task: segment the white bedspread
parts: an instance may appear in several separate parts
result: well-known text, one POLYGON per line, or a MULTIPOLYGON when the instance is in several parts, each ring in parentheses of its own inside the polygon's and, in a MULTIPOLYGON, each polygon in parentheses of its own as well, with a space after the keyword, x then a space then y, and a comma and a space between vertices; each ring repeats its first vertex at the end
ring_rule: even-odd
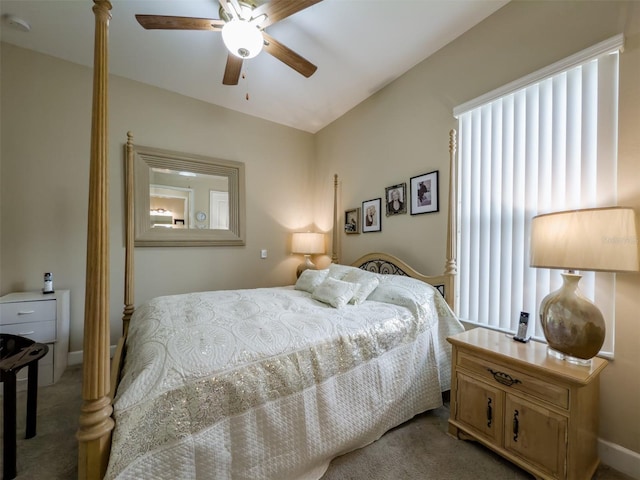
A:
POLYGON ((125 368, 114 406, 116 423, 107 478, 134 479, 320 479, 332 458, 365 445, 416 414, 442 405, 441 392, 449 388, 451 359, 446 337, 463 329, 437 291, 424 306, 425 315, 416 318, 406 307, 373 301, 336 309, 311 299, 311 294, 288 287, 209 292, 160 297, 137 309, 131 321, 125 368))

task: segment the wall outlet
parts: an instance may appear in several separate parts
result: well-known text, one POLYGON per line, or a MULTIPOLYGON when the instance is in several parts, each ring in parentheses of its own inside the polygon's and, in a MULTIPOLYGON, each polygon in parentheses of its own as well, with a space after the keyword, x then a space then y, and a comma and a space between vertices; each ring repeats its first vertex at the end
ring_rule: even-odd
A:
POLYGON ((262 249, 260 252, 260 258, 262 259, 266 259, 267 257, 267 251, 266 249, 262 249))

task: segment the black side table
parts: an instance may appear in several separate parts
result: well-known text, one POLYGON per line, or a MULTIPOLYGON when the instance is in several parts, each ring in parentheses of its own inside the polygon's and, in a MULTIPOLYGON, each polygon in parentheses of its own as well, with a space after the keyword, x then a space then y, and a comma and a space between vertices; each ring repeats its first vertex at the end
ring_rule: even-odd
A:
POLYGON ((23 367, 28 366, 27 414, 26 419, 26 439, 34 437, 36 433, 37 398, 38 376, 38 361, 48 353, 48 346, 20 336, 8 334, 0 334, 0 381, 4 383, 4 394, 3 415, 4 421, 3 476, 4 480, 9 480, 16 477, 16 375, 23 367))

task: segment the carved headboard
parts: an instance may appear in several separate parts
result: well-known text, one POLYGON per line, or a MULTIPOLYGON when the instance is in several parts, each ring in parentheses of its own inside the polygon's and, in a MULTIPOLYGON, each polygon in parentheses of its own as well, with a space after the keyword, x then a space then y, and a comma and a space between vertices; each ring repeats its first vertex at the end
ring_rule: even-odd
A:
POLYGON ((375 273, 408 276, 423 281, 432 285, 439 291, 453 310, 454 296, 454 274, 446 274, 435 276, 427 276, 420 273, 403 261, 392 255, 378 252, 364 255, 350 265, 375 273))

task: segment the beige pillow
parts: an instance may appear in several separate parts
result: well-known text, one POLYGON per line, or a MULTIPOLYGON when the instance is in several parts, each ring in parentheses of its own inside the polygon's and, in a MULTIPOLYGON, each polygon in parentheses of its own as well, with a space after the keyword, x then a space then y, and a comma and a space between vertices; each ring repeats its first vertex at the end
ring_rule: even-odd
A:
POLYGON ((380 281, 377 274, 356 268, 356 269, 348 271, 342 279, 344 281, 358 285, 358 289, 350 301, 351 304, 358 305, 365 301, 370 294, 376 289, 380 281))
POLYGON ((414 314, 420 317, 424 316, 428 306, 433 298, 434 292, 437 292, 434 287, 424 282, 410 277, 395 275, 383 275, 378 286, 369 296, 369 300, 393 304, 409 308, 414 314))
POLYGON ((336 308, 340 308, 346 305, 352 298, 358 287, 356 284, 351 283, 338 280, 328 276, 320 285, 316 287, 312 294, 312 298, 324 303, 328 304, 336 308))
POLYGON ((325 279, 327 277, 328 271, 327 269, 321 270, 312 270, 308 269, 303 271, 295 284, 294 289, 299 290, 305 291, 312 294, 316 287, 322 283, 325 279))
POLYGON ((356 271, 361 270, 356 267, 351 266, 332 263, 328 269, 329 271, 328 276, 339 280, 342 280, 345 275, 350 272, 356 270, 356 271))

